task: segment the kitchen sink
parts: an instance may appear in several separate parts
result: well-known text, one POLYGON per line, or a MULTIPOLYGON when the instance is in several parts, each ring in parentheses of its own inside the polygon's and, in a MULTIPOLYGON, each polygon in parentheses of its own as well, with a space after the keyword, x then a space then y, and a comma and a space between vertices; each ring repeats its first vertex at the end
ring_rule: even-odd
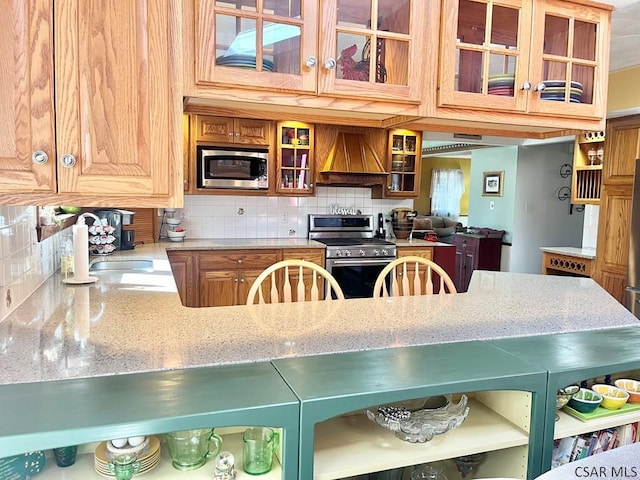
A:
POLYGON ((101 259, 99 260, 94 260, 89 267, 89 271, 93 272, 108 271, 137 271, 152 272, 154 269, 154 261, 150 259, 101 259))

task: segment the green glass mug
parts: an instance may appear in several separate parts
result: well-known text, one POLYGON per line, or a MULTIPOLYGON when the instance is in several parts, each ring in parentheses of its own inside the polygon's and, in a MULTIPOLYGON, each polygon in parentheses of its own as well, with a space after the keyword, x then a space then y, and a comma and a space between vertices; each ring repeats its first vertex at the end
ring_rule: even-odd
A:
POLYGON ((141 462, 137 460, 137 456, 133 454, 123 454, 113 459, 112 462, 107 463, 107 468, 110 473, 115 475, 116 480, 130 480, 134 475, 140 471, 141 467, 141 462))
POLYGON ((251 427, 244 431, 243 436, 243 471, 252 475, 259 475, 267 473, 272 469, 273 461, 273 457, 278 440, 278 436, 273 429, 266 427, 251 427))
POLYGON ((191 470, 196 469, 205 464, 208 457, 217 455, 220 451, 222 446, 222 441, 221 437, 214 433, 213 429, 194 429, 167 433, 165 437, 169 453, 172 459, 172 464, 176 469, 183 470, 191 470))

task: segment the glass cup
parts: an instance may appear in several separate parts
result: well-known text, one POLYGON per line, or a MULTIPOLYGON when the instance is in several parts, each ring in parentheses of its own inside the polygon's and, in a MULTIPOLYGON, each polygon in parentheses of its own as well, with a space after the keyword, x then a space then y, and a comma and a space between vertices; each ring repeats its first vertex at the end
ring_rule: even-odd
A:
POLYGON ((172 464, 176 469, 183 470, 191 470, 196 469, 205 464, 207 457, 216 455, 220 452, 222 445, 222 441, 221 437, 214 433, 213 429, 196 429, 173 432, 165 435, 168 450, 172 460, 172 464))
POLYGON ((250 427, 243 434, 243 471, 252 475, 257 475, 266 473, 270 471, 272 467, 276 440, 276 435, 273 429, 266 427, 250 427))
POLYGON ((140 471, 142 463, 137 460, 137 456, 133 454, 125 454, 115 457, 113 461, 107 463, 107 468, 110 473, 115 475, 116 480, 130 480, 134 475, 140 471))
POLYGON ((54 448, 53 452, 56 463, 59 467, 67 467, 72 465, 75 463, 77 454, 78 446, 68 446, 64 447, 54 448))

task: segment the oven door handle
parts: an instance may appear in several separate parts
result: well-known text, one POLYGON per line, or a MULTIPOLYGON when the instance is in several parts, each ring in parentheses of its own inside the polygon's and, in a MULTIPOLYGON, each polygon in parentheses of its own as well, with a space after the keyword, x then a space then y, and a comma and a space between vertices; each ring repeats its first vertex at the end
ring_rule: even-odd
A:
POLYGON ((380 259, 364 259, 342 260, 338 260, 330 259, 329 261, 332 266, 353 266, 376 265, 385 265, 389 263, 395 259, 393 258, 382 258, 380 259))

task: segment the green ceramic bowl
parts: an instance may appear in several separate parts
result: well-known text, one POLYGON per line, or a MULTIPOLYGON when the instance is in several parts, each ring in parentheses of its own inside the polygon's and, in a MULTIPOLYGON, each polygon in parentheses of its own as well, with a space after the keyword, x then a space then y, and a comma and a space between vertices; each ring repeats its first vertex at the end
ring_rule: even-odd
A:
POLYGON ((589 413, 594 411, 601 403, 603 399, 602 395, 589 389, 581 388, 568 402, 568 406, 581 413, 589 413))

